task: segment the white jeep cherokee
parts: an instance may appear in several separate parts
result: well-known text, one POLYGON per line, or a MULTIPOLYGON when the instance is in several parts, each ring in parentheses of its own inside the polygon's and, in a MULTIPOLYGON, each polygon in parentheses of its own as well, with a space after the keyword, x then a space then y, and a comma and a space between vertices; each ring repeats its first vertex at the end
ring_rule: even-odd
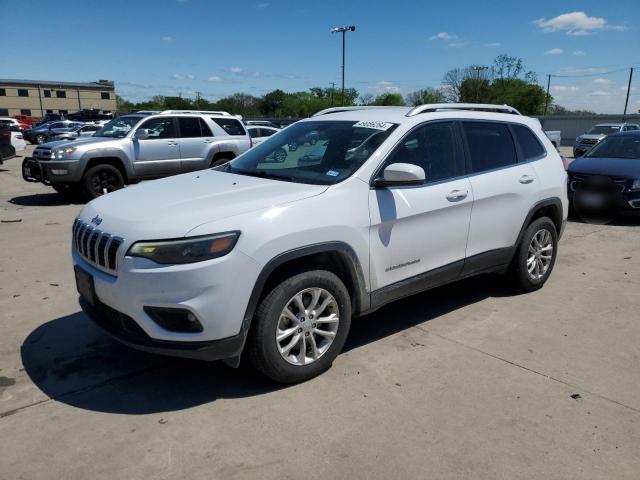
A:
POLYGON ((74 223, 72 253, 82 308, 109 333, 131 347, 156 353, 212 360, 223 359, 237 367, 242 353, 261 372, 280 383, 304 381, 328 369, 343 347, 352 317, 363 315, 397 299, 462 278, 489 272, 509 273, 518 287, 528 292, 542 287, 553 268, 567 214, 566 174, 560 157, 536 121, 507 106, 471 104, 435 104, 412 108, 333 108, 293 124, 224 166, 141 184, 100 197, 86 205, 74 223), (292 143, 301 145, 282 162, 275 160, 275 152, 292 143), (312 134, 318 138, 314 146, 300 141, 312 134))

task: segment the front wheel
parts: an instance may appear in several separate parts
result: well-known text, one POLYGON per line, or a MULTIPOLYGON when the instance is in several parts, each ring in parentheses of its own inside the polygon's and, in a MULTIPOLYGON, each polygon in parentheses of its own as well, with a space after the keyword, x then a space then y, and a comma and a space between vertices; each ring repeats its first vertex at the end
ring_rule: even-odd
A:
POLYGON ((557 230, 552 220, 547 217, 542 217, 533 221, 526 229, 519 246, 510 269, 511 276, 518 290, 529 292, 540 289, 548 279, 554 266, 557 254, 558 244, 557 230))
POLYGON ((260 304, 256 313, 247 343, 247 353, 252 366, 274 381, 290 384, 308 380, 326 371, 343 348, 350 327, 351 315, 351 304, 349 294, 343 282, 333 273, 321 270, 316 270, 297 274, 285 280, 270 291, 260 304))
POLYGON ((102 164, 93 167, 86 171, 83 179, 84 191, 89 198, 93 199, 124 187, 124 180, 120 171, 114 166, 106 164, 102 164))
POLYGON ((43 144, 45 141, 45 136, 43 135, 37 135, 35 138, 36 143, 39 145, 43 144))

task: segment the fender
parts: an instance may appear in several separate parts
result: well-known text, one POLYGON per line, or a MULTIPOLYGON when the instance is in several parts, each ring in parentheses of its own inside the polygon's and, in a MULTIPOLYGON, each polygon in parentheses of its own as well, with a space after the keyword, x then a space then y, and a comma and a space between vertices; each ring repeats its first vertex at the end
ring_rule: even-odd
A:
POLYGON ((80 167, 83 174, 89 161, 95 158, 110 157, 117 158, 121 161, 126 173, 129 183, 130 183, 137 178, 133 169, 133 164, 131 160, 124 151, 113 147, 106 147, 104 148, 100 148, 92 149, 83 154, 80 160, 80 167))
POLYGON ((559 214, 559 218, 551 218, 555 225, 558 231, 558 238, 560 238, 563 230, 564 222, 564 214, 561 200, 557 197, 551 197, 536 203, 529 211, 522 226, 514 246, 516 249, 520 243, 526 229, 527 228, 536 212, 541 209, 547 207, 552 206, 556 207, 559 214))

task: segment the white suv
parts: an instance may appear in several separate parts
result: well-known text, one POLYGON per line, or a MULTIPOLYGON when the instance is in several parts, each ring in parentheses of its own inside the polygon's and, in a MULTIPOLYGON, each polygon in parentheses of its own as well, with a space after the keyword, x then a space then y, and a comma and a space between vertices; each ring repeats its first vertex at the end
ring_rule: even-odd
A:
POLYGON ((333 108, 292 125, 223 166, 134 186, 96 199, 85 206, 74 223, 72 253, 81 305, 95 321, 123 343, 150 352, 211 360, 222 359, 237 367, 242 353, 259 370, 278 382, 296 382, 308 379, 328 369, 344 345, 352 316, 361 316, 397 299, 463 278, 487 272, 509 272, 518 288, 531 292, 543 286, 553 268, 567 214, 566 174, 561 159, 536 120, 522 116, 512 107, 474 104, 436 104, 412 108, 333 108), (276 161, 274 153, 293 142, 300 146, 282 162, 276 161), (314 145, 301 142, 311 133, 318 138, 314 145))

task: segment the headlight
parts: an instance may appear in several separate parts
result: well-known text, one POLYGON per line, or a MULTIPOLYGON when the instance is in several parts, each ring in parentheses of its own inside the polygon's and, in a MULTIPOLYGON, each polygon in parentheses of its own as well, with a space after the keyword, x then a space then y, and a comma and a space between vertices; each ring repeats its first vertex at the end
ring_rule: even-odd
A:
POLYGON ((639 179, 635 179, 633 182, 630 190, 640 190, 640 177, 639 179))
POLYGON ((56 159, 62 159, 66 157, 69 157, 76 151, 76 147, 68 147, 64 148, 58 149, 55 151, 55 155, 56 159))
POLYGON ((221 257, 229 253, 234 247, 241 232, 236 231, 219 234, 172 240, 144 241, 134 243, 126 254, 130 256, 147 258, 159 264, 177 264, 192 263, 221 257))

